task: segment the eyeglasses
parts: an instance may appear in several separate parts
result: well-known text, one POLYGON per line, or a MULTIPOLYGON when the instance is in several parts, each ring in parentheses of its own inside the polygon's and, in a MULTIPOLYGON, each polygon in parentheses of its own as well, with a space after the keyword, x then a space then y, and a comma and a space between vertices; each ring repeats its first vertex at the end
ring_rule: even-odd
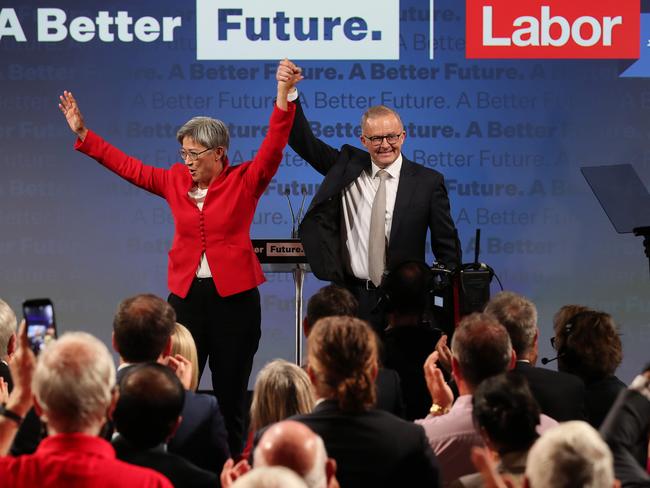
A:
POLYGON ((391 145, 396 143, 400 138, 404 132, 399 133, 401 134, 391 134, 380 136, 362 136, 369 141, 371 145, 376 146, 380 146, 383 142, 384 139, 391 145))
POLYGON ((184 160, 188 159, 191 161, 195 161, 204 153, 213 149, 214 148, 209 148, 204 150, 197 153, 198 152, 191 151, 187 151, 184 149, 179 150, 179 154, 182 159, 184 160))

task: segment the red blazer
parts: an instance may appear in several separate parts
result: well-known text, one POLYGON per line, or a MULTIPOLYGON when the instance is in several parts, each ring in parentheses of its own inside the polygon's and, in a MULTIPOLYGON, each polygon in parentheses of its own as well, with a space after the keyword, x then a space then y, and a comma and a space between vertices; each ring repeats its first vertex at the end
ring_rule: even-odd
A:
POLYGON ((167 200, 175 220, 175 233, 168 261, 168 286, 170 291, 182 298, 186 297, 200 261, 201 254, 205 251, 217 292, 222 296, 228 296, 256 287, 265 281, 258 259, 254 253, 249 234, 257 203, 279 166, 293 122, 296 106, 289 102, 289 111, 284 111, 275 107, 270 119, 269 130, 253 160, 237 166, 230 166, 226 157, 222 173, 209 187, 202 212, 187 195, 193 185, 189 171, 184 164, 176 163, 168 169, 149 166, 115 148, 90 130, 84 141, 77 140, 75 148, 91 157, 126 180, 167 200))

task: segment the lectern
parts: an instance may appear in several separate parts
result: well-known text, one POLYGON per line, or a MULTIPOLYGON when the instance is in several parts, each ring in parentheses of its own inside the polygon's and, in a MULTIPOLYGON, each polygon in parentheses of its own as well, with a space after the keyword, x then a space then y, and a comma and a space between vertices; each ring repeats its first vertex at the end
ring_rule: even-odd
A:
POLYGON ((302 244, 299 239, 251 239, 254 249, 264 271, 268 273, 292 273, 295 287, 295 362, 299 367, 302 362, 302 326, 303 286, 305 274, 311 270, 306 258, 302 244))

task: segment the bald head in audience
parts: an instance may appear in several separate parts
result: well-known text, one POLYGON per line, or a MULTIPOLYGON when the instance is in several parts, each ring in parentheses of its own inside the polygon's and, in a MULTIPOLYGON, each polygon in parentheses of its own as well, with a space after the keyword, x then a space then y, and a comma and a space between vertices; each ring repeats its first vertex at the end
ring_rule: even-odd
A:
POLYGON ((295 421, 288 420, 274 424, 265 431, 260 440, 254 454, 255 468, 266 466, 284 466, 296 472, 305 482, 309 488, 315 488, 338 487, 335 477, 336 465, 334 459, 328 459, 324 444, 320 437, 303 424, 295 421))

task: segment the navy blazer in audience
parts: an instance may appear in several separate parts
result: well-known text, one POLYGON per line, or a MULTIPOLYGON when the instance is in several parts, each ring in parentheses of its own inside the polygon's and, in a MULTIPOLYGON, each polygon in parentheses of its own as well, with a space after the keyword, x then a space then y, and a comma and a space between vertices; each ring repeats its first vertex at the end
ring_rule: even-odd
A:
POLYGON ((574 420, 585 420, 585 386, 581 379, 574 375, 542 368, 536 367, 525 361, 517 361, 514 370, 526 378, 534 398, 540 406, 541 412, 559 422, 574 420))
POLYGON ((621 481, 622 487, 650 487, 650 476, 645 468, 648 458, 648 436, 650 429, 650 400, 637 391, 626 389, 621 392, 602 425, 600 432, 612 451, 614 458, 614 467, 616 478, 621 481))
MULTIPOLYGON (((185 458, 200 468, 219 474, 225 462, 230 456, 227 434, 223 417, 220 411, 216 397, 206 394, 199 394, 192 391, 186 391, 182 414, 182 420, 174 436, 168 444, 168 450, 185 458)), ((117 373, 118 384, 128 367, 122 367, 117 373)))
POLYGON ((141 449, 131 445, 122 435, 117 435, 112 442, 117 458, 128 463, 152 469, 164 475, 171 481, 175 488, 216 488, 219 484, 219 479, 215 473, 199 468, 182 457, 165 451, 164 444, 151 449, 141 449))

